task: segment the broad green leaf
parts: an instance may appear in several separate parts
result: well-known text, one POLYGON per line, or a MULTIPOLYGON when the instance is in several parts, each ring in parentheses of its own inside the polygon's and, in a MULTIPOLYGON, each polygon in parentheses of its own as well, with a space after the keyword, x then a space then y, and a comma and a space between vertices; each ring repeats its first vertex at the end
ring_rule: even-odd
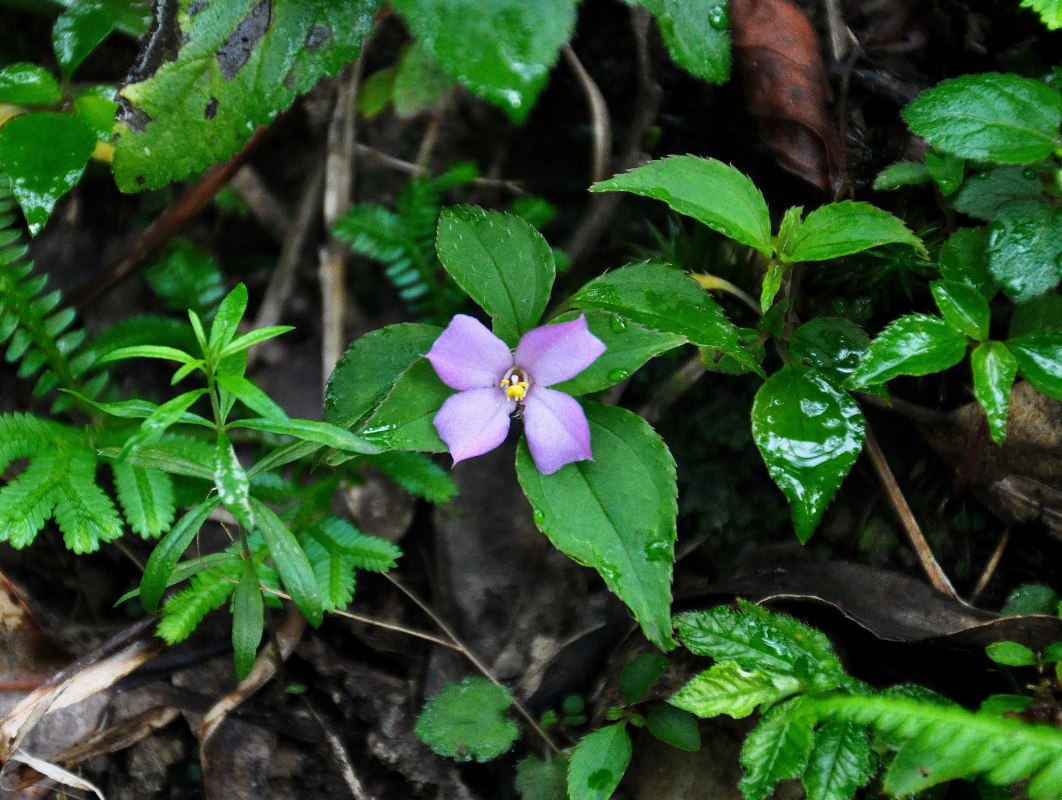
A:
POLYGON ((1017 302, 1027 301, 1055 288, 1062 277, 1062 209, 1040 200, 1032 201, 1015 201, 1004 204, 989 227, 987 247, 989 271, 1011 299, 1017 302))
POLYGON ((842 383, 858 366, 870 342, 870 338, 863 329, 849 320, 838 317, 816 317, 801 325, 792 335, 789 341, 790 353, 796 358, 817 369, 838 384, 842 383))
POLYGON ((742 748, 741 761, 746 771, 739 784, 742 793, 747 800, 764 800, 782 780, 800 777, 807 767, 814 739, 813 724, 814 720, 801 713, 803 698, 796 698, 770 710, 749 734, 742 748))
POLYGON ((955 210, 981 220, 990 222, 1003 204, 1016 200, 1034 200, 1039 198, 1044 188, 1037 171, 1034 167, 1011 166, 994 166, 970 174, 965 180, 960 190, 950 199, 950 203, 955 210))
POLYGON ((830 502, 861 451, 864 434, 863 416, 858 406, 846 392, 838 388, 816 369, 789 364, 770 377, 757 391, 752 410, 752 429, 753 437, 772 478, 789 500, 795 529, 801 541, 806 542, 812 535, 830 502))
POLYGON ((220 498, 213 497, 190 509, 157 544, 148 559, 140 585, 140 598, 142 606, 150 613, 156 613, 159 603, 180 558, 187 549, 209 515, 220 504, 220 498))
POLYGON ((688 712, 673 706, 657 703, 650 707, 646 716, 647 728, 655 737, 672 746, 688 752, 697 752, 701 745, 699 729, 696 717, 688 712))
POLYGON ((1057 400, 1062 400, 1062 332, 1052 331, 1028 334, 1009 340, 1006 345, 1015 358, 1022 375, 1042 394, 1057 400))
POLYGON ((53 48, 64 76, 68 79, 91 52, 114 30, 117 10, 112 3, 84 0, 67 8, 57 19, 52 30, 53 48))
POLYGON ((30 63, 20 62, 5 66, 0 71, 0 103, 24 106, 56 106, 62 99, 62 90, 54 76, 44 67, 30 63))
POLYGON ((223 356, 223 350, 235 337, 238 325, 246 311, 248 300, 248 294, 245 284, 239 282, 225 297, 219 305, 211 325, 208 342, 208 347, 215 360, 220 360, 223 356))
POLYGON ((388 326, 371 332, 352 343, 339 360, 328 382, 325 403, 324 420, 347 429, 355 426, 367 419, 378 407, 404 372, 427 352, 444 329, 435 326, 408 323, 388 326))
POLYGON ((966 351, 966 338, 951 327, 941 318, 924 314, 912 314, 900 318, 891 323, 872 341, 859 366, 846 382, 851 389, 884 383, 899 375, 919 376, 942 371, 961 361, 966 351))
POLYGON ((1015 338, 1030 333, 1053 331, 1062 331, 1062 295, 1053 292, 1049 292, 1028 302, 1016 305, 1013 310, 1008 331, 1008 337, 1015 338))
POLYGON ((243 563, 243 571, 232 597, 232 613, 233 617, 232 638, 236 675, 237 680, 242 680, 250 673, 264 629, 264 612, 263 595, 259 583, 259 578, 253 560, 245 559, 243 563))
POLYGON ((119 106, 116 101, 117 91, 116 87, 109 85, 88 86, 74 97, 73 107, 76 117, 90 128, 101 143, 105 143, 109 146, 114 117, 119 106))
POLYGON ((696 282, 683 272, 661 264, 636 264, 612 271, 587 283, 569 301, 570 306, 587 309, 598 308, 613 312, 653 330, 680 335, 698 346, 718 349, 759 374, 763 371, 742 344, 737 330, 720 307, 696 282))
POLYGON ((122 450, 122 458, 126 457, 135 450, 155 441, 163 435, 169 427, 181 421, 187 409, 201 397, 207 393, 207 389, 200 389, 181 394, 164 403, 143 420, 137 433, 128 439, 122 450))
POLYGON ((925 247, 919 238, 909 230, 899 218, 873 205, 852 201, 841 201, 822 206, 809 214, 788 244, 783 254, 791 262, 801 262, 826 260, 859 252, 888 243, 910 244, 922 257, 927 257, 925 247))
POLYGON ((254 529, 254 518, 249 501, 249 482, 246 472, 238 459, 228 436, 224 431, 218 431, 214 462, 214 483, 221 501, 244 529, 249 532, 254 529))
POLYGON ((624 722, 600 728, 588 734, 574 747, 569 764, 567 785, 569 800, 608 800, 619 784, 630 761, 633 747, 624 722))
POLYGON ((558 58, 559 50, 572 37, 576 17, 575 0, 399 0, 393 5, 423 48, 455 78, 474 94, 500 106, 517 123, 526 119, 558 58))
POLYGON ((991 313, 988 303, 977 289, 956 281, 941 280, 932 282, 930 286, 934 299, 945 321, 958 332, 980 342, 987 339, 991 313))
POLYGON ((978 290, 986 300, 991 301, 998 291, 998 285, 989 270, 987 252, 987 229, 982 226, 977 228, 960 228, 949 237, 941 248, 938 265, 943 279, 963 283, 978 290))
POLYGON ((257 527, 265 542, 285 588, 297 607, 314 627, 319 626, 323 618, 322 604, 312 567, 294 535, 277 515, 269 507, 252 497, 250 501, 257 527))
POLYGON ((967 158, 1020 164, 1037 161, 1050 155, 1058 144, 1059 126, 1062 121, 1062 97, 1057 90, 1037 81, 1010 74, 987 73, 978 75, 966 75, 943 82, 923 93, 903 110, 902 116, 914 133, 924 138, 936 149, 967 158))
POLYGON ((357 57, 363 39, 370 30, 377 5, 375 0, 274 0, 268 3, 251 0, 228 0, 203 6, 188 2, 173 10, 176 26, 167 49, 149 47, 142 56, 133 81, 122 87, 123 111, 116 129, 118 139, 113 163, 116 182, 124 192, 158 187, 200 171, 235 152, 259 125, 267 123, 291 104, 297 94, 309 90, 322 76, 334 74, 357 57))
POLYGON ((164 472, 139 467, 128 461, 120 461, 112 464, 118 500, 132 530, 144 538, 155 538, 170 528, 175 516, 174 488, 172 479, 164 472))
POLYGON ((926 166, 930 175, 938 187, 942 196, 947 197, 955 193, 959 188, 963 180, 965 168, 965 159, 948 154, 941 155, 930 151, 926 156, 926 166))
POLYGON ((1009 641, 992 642, 985 648, 987 656, 993 661, 999 664, 1018 667, 1035 665, 1037 661, 1036 653, 1028 647, 1017 642, 1009 641))
POLYGON ((514 785, 522 800, 567 800, 567 757, 563 754, 551 756, 545 762, 530 754, 516 763, 514 785))
POLYGON ((358 437, 383 450, 416 450, 424 452, 447 452, 448 448, 438 435, 433 423, 434 417, 453 390, 442 383, 428 360, 421 358, 405 371, 395 383, 393 388, 366 423, 357 430, 358 437))
POLYGON ((593 185, 590 191, 625 191, 663 201, 677 212, 692 217, 725 236, 756 249, 767 259, 772 256, 772 247, 769 212, 763 196, 750 179, 735 168, 717 160, 690 156, 672 156, 642 166, 593 185))
POLYGON ((1057 30, 1062 28, 1062 0, 1021 0, 1021 6, 1032 9, 1039 14, 1044 24, 1051 30, 1057 30))
POLYGON ((248 418, 229 422, 229 428, 242 428, 290 436, 324 445, 341 451, 359 453, 379 453, 381 448, 375 443, 368 441, 367 437, 355 435, 344 429, 325 422, 292 418, 281 420, 270 418, 248 418))
POLYGON ((696 675, 667 701, 704 719, 725 714, 737 719, 746 717, 759 707, 765 709, 782 699, 806 688, 806 684, 797 678, 787 675, 781 675, 758 669, 743 670, 735 661, 720 661, 707 670, 696 675))
POLYGON ((52 112, 39 112, 16 116, 0 128, 0 170, 8 175, 13 193, 26 218, 30 233, 35 236, 47 222, 58 200, 79 181, 86 164, 96 145, 96 135, 86 124, 72 115, 52 112))
POLYGON ((454 87, 453 82, 433 59, 426 52, 419 41, 414 41, 403 53, 393 76, 392 91, 391 97, 396 116, 403 118, 441 105, 454 87))
POLYGON ((1004 616, 1014 616, 1034 614, 1055 614, 1059 606, 1060 598, 1059 594, 1049 586, 1034 583, 1020 585, 1008 595, 1006 602, 1000 613, 1004 616))
POLYGON ((808 800, 852 800, 857 789, 865 785, 874 774, 875 760, 872 755, 865 726, 853 722, 841 720, 830 720, 815 732, 814 744, 802 777, 808 800))
POLYGON ((729 79, 731 63, 728 0, 662 0, 659 11, 654 11, 661 35, 675 63, 697 77, 712 83, 723 84, 729 79))
POLYGON ((974 396, 985 412, 990 434, 997 444, 1002 444, 1006 434, 1006 423, 1009 407, 1010 391, 1018 369, 1018 362, 1006 345, 1000 342, 987 341, 977 346, 970 354, 974 396))
POLYGON ((594 460, 572 463, 547 476, 536 470, 524 437, 518 446, 516 462, 518 478, 534 510, 535 522, 557 548, 580 563, 594 567, 617 596, 626 603, 648 639, 664 651, 673 647, 669 612, 677 510, 674 461, 665 444, 643 419, 621 408, 587 402, 585 409, 590 428, 594 460))
POLYGON ((651 358, 686 343, 685 337, 677 334, 653 330, 614 313, 600 309, 590 309, 584 312, 572 311, 558 317, 551 322, 566 322, 585 314, 589 330, 606 345, 606 350, 585 370, 573 378, 551 387, 575 396, 597 392, 627 378, 651 358))
POLYGON ((548 301, 556 273, 552 251, 542 235, 519 217, 472 206, 457 206, 442 210, 439 220, 436 248, 440 262, 455 281, 494 321, 495 333, 513 347, 522 334, 537 324, 548 301))
POLYGON ((460 761, 488 761, 507 752, 520 734, 517 725, 505 715, 513 703, 513 697, 507 689, 478 676, 471 676, 458 683, 450 683, 428 700, 414 728, 415 735, 438 753, 460 761))
POLYGON ((904 161, 892 164, 883 169, 875 178, 873 184, 873 189, 880 191, 897 189, 904 186, 915 185, 929 182, 931 178, 927 166, 921 162, 904 161))
POLYGON ((667 670, 668 661, 665 656, 654 653, 640 653, 632 658, 622 669, 619 682, 620 689, 625 701, 629 704, 633 704, 643 698, 658 678, 667 670))

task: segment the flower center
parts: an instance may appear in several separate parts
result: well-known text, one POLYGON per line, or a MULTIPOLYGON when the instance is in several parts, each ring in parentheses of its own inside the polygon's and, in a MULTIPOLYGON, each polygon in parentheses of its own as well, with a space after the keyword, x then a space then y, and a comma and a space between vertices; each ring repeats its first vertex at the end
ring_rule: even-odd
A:
POLYGON ((509 370, 501 381, 500 386, 505 392, 507 398, 518 401, 522 401, 526 395, 531 383, 530 376, 522 369, 518 367, 514 367, 509 370))

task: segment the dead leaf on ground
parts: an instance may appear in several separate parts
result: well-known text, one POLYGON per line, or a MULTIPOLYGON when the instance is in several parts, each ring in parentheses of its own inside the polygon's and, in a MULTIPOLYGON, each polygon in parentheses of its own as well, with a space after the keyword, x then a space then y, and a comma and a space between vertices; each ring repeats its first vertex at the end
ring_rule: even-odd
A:
POLYGON ((50 634, 39 626, 19 592, 6 576, 0 573, 0 691, 28 691, 34 689, 70 662, 72 658, 55 640, 50 634))

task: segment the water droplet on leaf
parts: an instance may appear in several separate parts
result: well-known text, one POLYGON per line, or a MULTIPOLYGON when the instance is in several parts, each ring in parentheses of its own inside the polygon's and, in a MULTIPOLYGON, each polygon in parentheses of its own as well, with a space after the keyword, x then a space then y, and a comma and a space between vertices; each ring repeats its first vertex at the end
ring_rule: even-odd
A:
POLYGON ((609 380, 615 383, 623 380, 630 376, 630 370, 619 368, 609 372, 608 377, 609 380))
POLYGON ((541 526, 545 521, 546 516, 544 512, 540 509, 533 509, 533 519, 536 525, 541 526))
POLYGON ((709 23, 713 29, 724 30, 729 26, 729 17, 726 8, 722 5, 715 5, 709 9, 707 15, 709 23))
POLYGON ((626 321, 624 318, 617 316, 613 316, 611 322, 611 326, 614 332, 621 333, 626 329, 626 321))
POLYGON ((1023 178, 1031 180, 1034 179, 1039 175, 1036 169, 1032 167, 1026 167, 1022 172, 1023 178))
POLYGON ((672 557, 671 546, 668 542, 659 541, 651 543, 645 547, 645 554, 647 559, 651 561, 671 561, 672 557))

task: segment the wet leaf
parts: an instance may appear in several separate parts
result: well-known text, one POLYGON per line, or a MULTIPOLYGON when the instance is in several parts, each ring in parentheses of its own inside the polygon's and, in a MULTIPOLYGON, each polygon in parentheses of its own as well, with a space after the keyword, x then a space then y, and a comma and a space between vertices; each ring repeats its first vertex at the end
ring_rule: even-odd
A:
POLYGON ((990 309, 984 297, 974 288, 955 281, 940 280, 932 282, 930 286, 934 299, 945 321, 957 331, 975 340, 982 341, 987 338, 990 319, 990 309))
POLYGON ((254 529, 254 517, 249 504, 249 481, 246 472, 238 460, 228 435, 223 431, 218 431, 214 462, 214 480, 220 500, 245 530, 249 532, 254 529))
POLYGON ((814 739, 813 726, 814 720, 800 713, 801 698, 796 698, 770 710, 747 737, 741 753, 741 760, 747 771, 740 781, 741 792, 747 800, 764 800, 782 780, 799 777, 806 768, 814 739))
POLYGON ((52 35, 55 54, 64 75, 68 79, 86 58, 114 29, 118 14, 118 9, 114 4, 100 0, 87 2, 79 2, 68 7, 58 18, 53 27, 52 35))
POLYGON ((735 719, 740 719, 748 716, 759 707, 763 710, 806 687, 801 681, 793 677, 777 675, 762 669, 744 669, 733 661, 721 661, 693 677, 680 691, 670 698, 668 702, 700 717, 707 718, 725 714, 735 719))
POLYGON ((926 168, 939 189, 942 196, 947 197, 955 193, 959 188, 963 180, 965 168, 965 159, 948 154, 941 155, 930 151, 926 156, 926 168))
POLYGON ((1023 376, 1041 393, 1056 400, 1062 400, 1062 333, 1053 331, 1029 334, 1009 340, 1007 344, 1017 361, 1018 366, 1023 376))
POLYGON ((728 0, 657 0, 644 3, 654 14, 663 39, 674 62, 695 76, 713 83, 724 83, 730 76, 731 57, 730 46, 728 0))
POLYGON ((965 180, 960 190, 951 198, 950 203, 955 210, 984 221, 991 221, 1003 204, 1015 200, 1033 200, 1038 198, 1044 189, 1035 169, 1029 167, 1015 166, 996 166, 971 173, 965 180))
POLYGON ((911 232, 899 218, 870 204, 851 201, 842 201, 821 206, 806 217, 783 253, 792 262, 827 260, 859 252, 887 243, 901 243, 910 245, 923 257, 927 257, 926 250, 920 239, 911 232))
POLYGON ((942 277, 947 280, 960 282, 977 289, 985 299, 991 301, 998 291, 998 284, 989 270, 987 252, 987 227, 961 228, 950 235, 942 247, 939 258, 939 266, 942 277))
POLYGON ((985 412, 990 434, 997 444, 1003 443, 1006 433, 1006 424, 1010 398, 1010 390, 1018 371, 1018 362, 1004 343, 991 341, 980 344, 971 354, 971 363, 974 396, 985 412))
POLYGON ((885 328, 872 342, 858 368, 849 376, 846 386, 857 388, 884 383, 899 375, 924 375, 945 370, 962 360, 966 351, 966 338, 938 317, 922 314, 913 314, 899 318, 885 328))
POLYGON ((864 352, 870 344, 870 337, 863 329, 849 320, 837 317, 816 317, 801 325, 792 335, 789 342, 790 352, 794 357, 819 370, 840 385, 858 366, 864 352))
POLYGON ((1001 206, 989 229, 987 246, 989 270, 1010 298, 1018 302, 1027 301, 1055 288, 1062 277, 1062 209, 1038 200, 1034 201, 1012 201, 1001 206))
POLYGON ((43 67, 35 64, 20 62, 5 66, 0 71, 0 103, 7 103, 24 106, 54 106, 62 100, 62 90, 54 76, 43 67))
POLYGON ((830 720, 815 732, 814 745, 802 778, 809 800, 851 800, 855 795, 857 789, 865 785, 873 775, 877 760, 872 755, 865 726, 856 722, 841 720, 830 720))
POLYGON ((505 716, 514 701, 506 687, 496 685, 479 676, 471 676, 458 683, 450 683, 428 700, 415 726, 415 734, 436 752, 459 761, 488 761, 508 751, 519 734, 516 724, 505 716))
POLYGON ((931 178, 927 166, 921 162, 904 161, 889 165, 876 176, 873 185, 873 189, 879 191, 894 190, 904 186, 917 185, 929 182, 931 178))

